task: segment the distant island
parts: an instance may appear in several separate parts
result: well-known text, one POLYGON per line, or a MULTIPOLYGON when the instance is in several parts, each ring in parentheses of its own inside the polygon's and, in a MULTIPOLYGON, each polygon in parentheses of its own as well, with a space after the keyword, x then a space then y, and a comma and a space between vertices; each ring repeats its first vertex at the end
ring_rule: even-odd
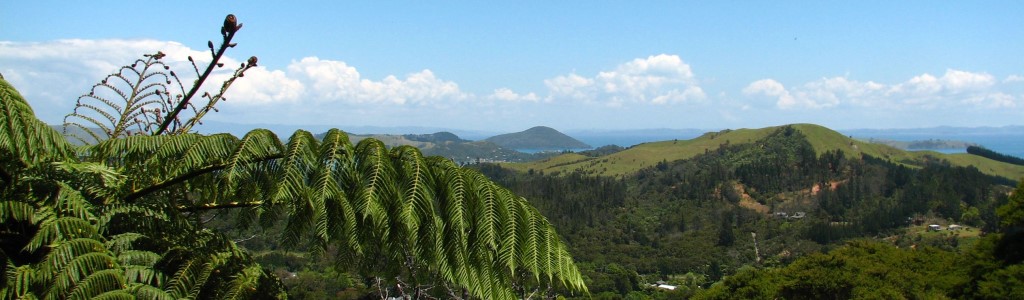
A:
POLYGON ((926 140, 900 141, 896 140, 872 138, 867 138, 862 140, 872 143, 882 144, 905 150, 930 150, 965 149, 971 146, 978 146, 977 144, 969 142, 953 140, 932 139, 926 140))
POLYGON ((582 149, 589 149, 593 147, 576 139, 562 133, 552 128, 543 126, 537 126, 521 132, 504 134, 499 135, 488 138, 485 141, 493 143, 505 148, 521 150, 523 149, 540 150, 559 150, 582 149))

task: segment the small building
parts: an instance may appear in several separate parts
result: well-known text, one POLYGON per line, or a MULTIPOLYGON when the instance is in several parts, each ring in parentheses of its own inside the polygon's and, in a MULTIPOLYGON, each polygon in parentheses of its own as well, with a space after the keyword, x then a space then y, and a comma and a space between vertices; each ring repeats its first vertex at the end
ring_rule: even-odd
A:
POLYGON ((953 231, 960 230, 964 228, 961 225, 953 224, 952 224, 948 226, 948 230, 953 231))
POLYGON ((940 231, 942 230, 942 226, 940 225, 934 224, 930 224, 932 225, 928 225, 928 231, 940 231))

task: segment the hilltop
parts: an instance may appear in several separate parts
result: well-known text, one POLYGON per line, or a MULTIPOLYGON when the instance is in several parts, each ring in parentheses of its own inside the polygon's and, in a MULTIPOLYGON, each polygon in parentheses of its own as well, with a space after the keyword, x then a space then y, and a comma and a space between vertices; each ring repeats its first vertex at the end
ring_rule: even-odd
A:
POLYGON ((503 164, 502 166, 524 172, 530 170, 552 173, 567 173, 577 171, 586 174, 605 176, 621 176, 633 173, 661 162, 668 162, 686 159, 718 149, 725 145, 747 144, 757 142, 782 127, 788 126, 802 133, 818 155, 828 151, 841 150, 847 158, 859 158, 869 156, 912 167, 919 167, 932 160, 944 160, 955 166, 973 166, 983 173, 1015 180, 1024 177, 1024 167, 1001 162, 968 153, 945 154, 932 151, 906 151, 887 145, 858 140, 822 126, 811 124, 794 124, 756 129, 723 130, 716 132, 709 132, 691 140, 677 140, 646 143, 633 146, 628 149, 608 155, 592 157, 574 153, 565 154, 542 160, 524 163, 503 164))
POLYGON ((589 145, 549 127, 541 126, 537 126, 521 132, 504 134, 499 135, 488 138, 485 141, 493 143, 505 148, 514 149, 558 150, 575 149, 588 149, 593 147, 589 145))

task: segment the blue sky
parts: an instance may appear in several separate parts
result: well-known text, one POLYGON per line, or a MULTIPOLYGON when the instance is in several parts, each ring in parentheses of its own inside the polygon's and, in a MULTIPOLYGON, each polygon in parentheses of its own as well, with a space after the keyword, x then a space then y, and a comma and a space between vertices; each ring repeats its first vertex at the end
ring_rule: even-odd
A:
POLYGON ((523 1, 497 4, 476 2, 288 3, 270 1, 239 4, 196 2, 79 2, 21 1, 5 3, 0 15, 0 72, 20 89, 44 121, 57 124, 72 109, 75 99, 102 77, 145 53, 162 50, 180 61, 188 55, 201 56, 207 40, 219 38, 218 28, 226 13, 235 13, 244 25, 235 40, 240 45, 227 53, 235 62, 256 54, 261 64, 228 93, 229 101, 206 120, 239 123, 304 124, 347 126, 418 126, 495 131, 516 131, 542 124, 560 129, 735 128, 811 122, 839 129, 1024 125, 1024 28, 1018 18, 1024 14, 1022 2, 885 1, 881 2, 687 2, 523 1))

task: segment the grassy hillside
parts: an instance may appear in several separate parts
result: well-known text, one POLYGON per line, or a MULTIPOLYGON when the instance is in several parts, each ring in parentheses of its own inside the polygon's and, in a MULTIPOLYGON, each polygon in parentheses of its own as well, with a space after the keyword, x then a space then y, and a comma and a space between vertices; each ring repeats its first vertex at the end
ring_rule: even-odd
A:
MULTIPOLYGON (((768 135, 781 127, 769 127, 758 129, 741 129, 707 133, 699 137, 689 140, 664 141, 640 144, 620 152, 600 157, 588 157, 577 154, 567 154, 543 160, 525 163, 505 163, 503 167, 525 172, 532 169, 536 172, 553 173, 566 173, 578 171, 588 174, 604 176, 620 176, 629 174, 664 161, 673 161, 691 158, 699 154, 718 149, 721 145, 730 144, 752 143, 768 135)), ((856 140, 835 131, 822 126, 810 124, 789 125, 803 133, 818 155, 828 151, 841 150, 849 158, 860 158, 864 154, 913 167, 922 166, 926 161, 936 159, 945 160, 956 166, 976 166, 982 173, 1018 180, 1024 177, 1024 167, 1000 162, 969 154, 945 154, 929 151, 906 151, 885 145, 856 140)))
POLYGON ((713 151, 723 144, 749 143, 765 137, 778 128, 772 128, 728 130, 717 132, 710 132, 691 140, 679 140, 644 143, 610 155, 599 157, 586 157, 576 154, 567 154, 549 159, 526 163, 503 164, 502 166, 522 171, 532 169, 546 173, 559 172, 563 173, 576 171, 580 171, 590 174, 605 176, 618 176, 632 173, 640 169, 651 166, 663 161, 672 161, 690 158, 708 151, 713 151))

